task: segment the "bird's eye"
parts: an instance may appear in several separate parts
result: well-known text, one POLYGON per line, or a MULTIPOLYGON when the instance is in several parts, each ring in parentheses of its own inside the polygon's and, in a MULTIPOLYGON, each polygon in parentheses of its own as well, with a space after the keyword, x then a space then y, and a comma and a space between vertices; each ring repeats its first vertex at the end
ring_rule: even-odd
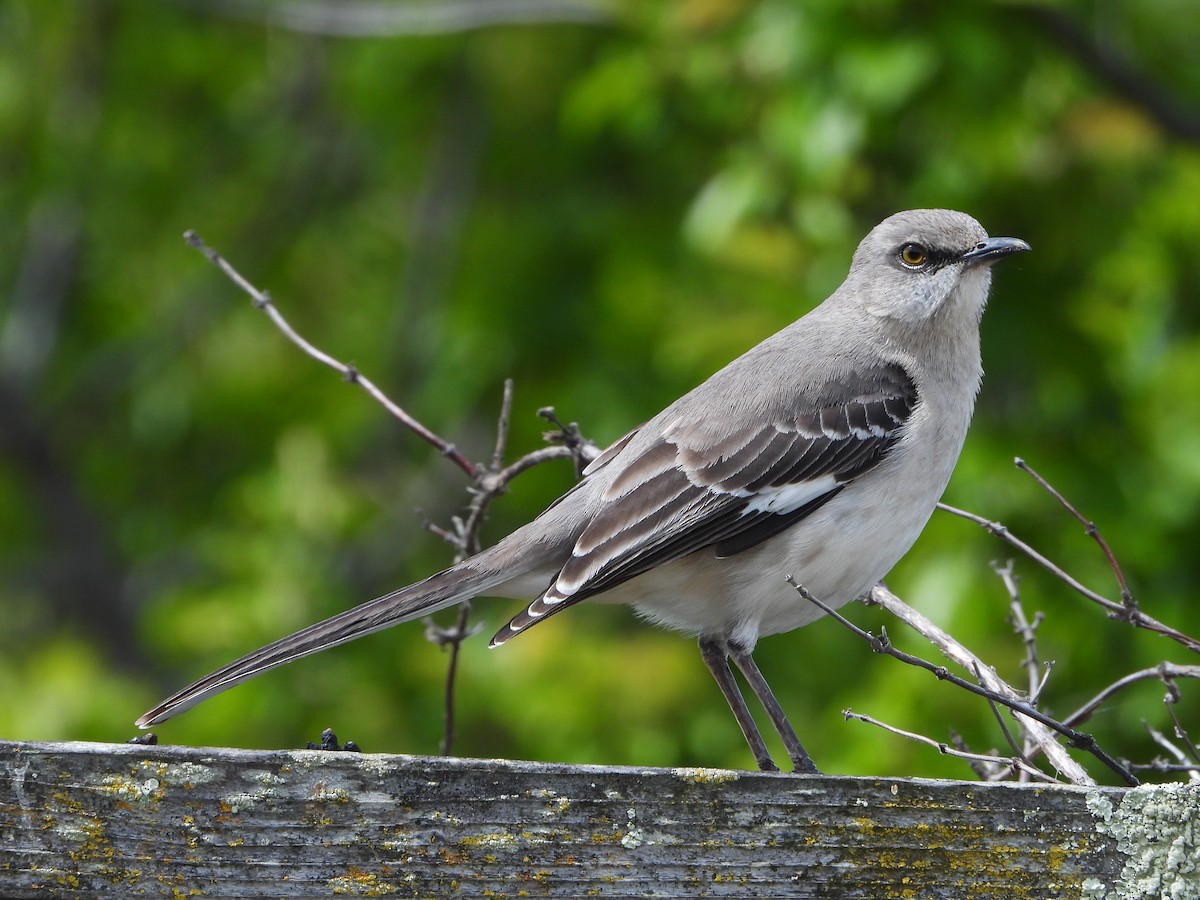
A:
POLYGON ((924 246, 916 243, 908 243, 901 247, 899 254, 901 262, 907 266, 912 267, 917 267, 923 264, 928 258, 928 252, 924 246))

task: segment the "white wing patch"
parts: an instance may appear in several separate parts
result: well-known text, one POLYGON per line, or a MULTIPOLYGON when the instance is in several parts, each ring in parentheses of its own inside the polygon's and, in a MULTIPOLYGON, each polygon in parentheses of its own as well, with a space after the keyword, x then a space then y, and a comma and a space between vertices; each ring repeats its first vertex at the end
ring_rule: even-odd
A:
POLYGON ((755 492, 736 490, 731 492, 734 496, 750 498, 742 514, 747 515, 764 512, 785 515, 803 507, 824 495, 838 488, 838 483, 834 475, 823 475, 813 479, 797 483, 762 488, 755 492))

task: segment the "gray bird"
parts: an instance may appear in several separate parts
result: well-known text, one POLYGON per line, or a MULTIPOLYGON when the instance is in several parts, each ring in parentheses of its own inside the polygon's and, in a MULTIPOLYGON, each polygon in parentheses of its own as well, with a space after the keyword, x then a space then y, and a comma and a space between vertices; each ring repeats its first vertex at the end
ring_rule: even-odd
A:
POLYGON ((534 624, 582 600, 627 603, 653 622, 697 636, 703 659, 718 682, 761 769, 776 768, 727 664, 732 659, 767 712, 798 772, 817 771, 751 656, 758 638, 805 626, 823 613, 786 582, 789 576, 834 608, 864 595, 911 547, 935 508, 962 448, 982 376, 979 331, 995 260, 1031 249, 1017 238, 990 238, 973 217, 949 210, 913 210, 888 217, 860 242, 845 281, 824 303, 744 354, 608 448, 586 468, 582 480, 531 522, 483 552, 455 566, 258 649, 184 688, 142 716, 136 725, 147 728, 255 675, 305 656, 481 595, 534 599, 490 641, 498 647, 534 624))

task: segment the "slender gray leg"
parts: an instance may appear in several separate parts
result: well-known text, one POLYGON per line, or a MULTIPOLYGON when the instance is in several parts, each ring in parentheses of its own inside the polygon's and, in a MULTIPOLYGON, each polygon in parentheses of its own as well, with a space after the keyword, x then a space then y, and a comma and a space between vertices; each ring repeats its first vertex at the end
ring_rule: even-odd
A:
POLYGON ((772 724, 782 740, 797 772, 808 774, 818 774, 819 772, 810 756, 804 748, 761 672, 754 661, 749 650, 734 644, 728 644, 725 648, 728 654, 745 678, 751 689, 763 706, 772 724))
POLYGON ((709 637, 700 637, 699 646, 703 660, 716 681, 729 705, 749 747, 760 769, 764 771, 778 771, 778 767, 773 761, 728 665, 728 653, 724 641, 709 637))

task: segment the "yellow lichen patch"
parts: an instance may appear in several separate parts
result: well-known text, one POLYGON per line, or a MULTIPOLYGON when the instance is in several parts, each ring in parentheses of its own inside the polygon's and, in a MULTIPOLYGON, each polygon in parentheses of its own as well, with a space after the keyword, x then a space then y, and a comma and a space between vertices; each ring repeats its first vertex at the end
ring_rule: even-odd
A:
POLYGON ((438 853, 442 860, 447 865, 460 865, 468 862, 470 858, 469 854, 460 851, 456 852, 448 847, 443 847, 438 848, 438 853))
POLYGON ((458 846, 467 849, 476 849, 482 847, 500 846, 511 847, 517 845, 518 839, 514 834, 503 832, 493 832, 467 836, 456 842, 458 846))
POLYGON ((353 866, 348 869, 346 874, 329 879, 327 883, 334 894, 347 894, 359 896, 376 897, 393 895, 397 893, 397 888, 393 883, 353 866))
POLYGON ((131 778, 120 775, 109 774, 102 777, 98 783, 93 785, 97 790, 124 800, 145 803, 157 803, 165 797, 165 790, 159 778, 153 776, 143 779, 131 778))
MULTIPOLYGON (((869 844, 859 849, 856 861, 862 869, 878 869, 888 873, 948 873, 956 877, 964 896, 979 897, 993 896, 1013 900, 1044 895, 1047 873, 1043 867, 1029 868, 1029 848, 996 844, 996 830, 980 825, 923 823, 910 826, 886 826, 859 818, 855 820, 856 827, 872 837, 869 844)), ((1078 895, 1082 885, 1082 876, 1064 875, 1060 871, 1067 858, 1067 850, 1056 850, 1055 855, 1046 854, 1063 894, 1078 895)), ((916 898, 921 893, 909 887, 910 878, 888 874, 887 888, 878 895, 882 898, 916 898)), ((925 883, 926 877, 922 876, 917 883, 925 883)))
POLYGON ((749 877, 743 874, 736 874, 729 872, 719 872, 714 874, 712 878, 713 882, 720 884, 730 884, 745 885, 749 884, 749 877))
POLYGON ((688 783, 709 785, 714 784, 724 784, 736 781, 740 778, 740 773, 731 770, 703 768, 680 767, 672 770, 672 774, 677 778, 688 783))

